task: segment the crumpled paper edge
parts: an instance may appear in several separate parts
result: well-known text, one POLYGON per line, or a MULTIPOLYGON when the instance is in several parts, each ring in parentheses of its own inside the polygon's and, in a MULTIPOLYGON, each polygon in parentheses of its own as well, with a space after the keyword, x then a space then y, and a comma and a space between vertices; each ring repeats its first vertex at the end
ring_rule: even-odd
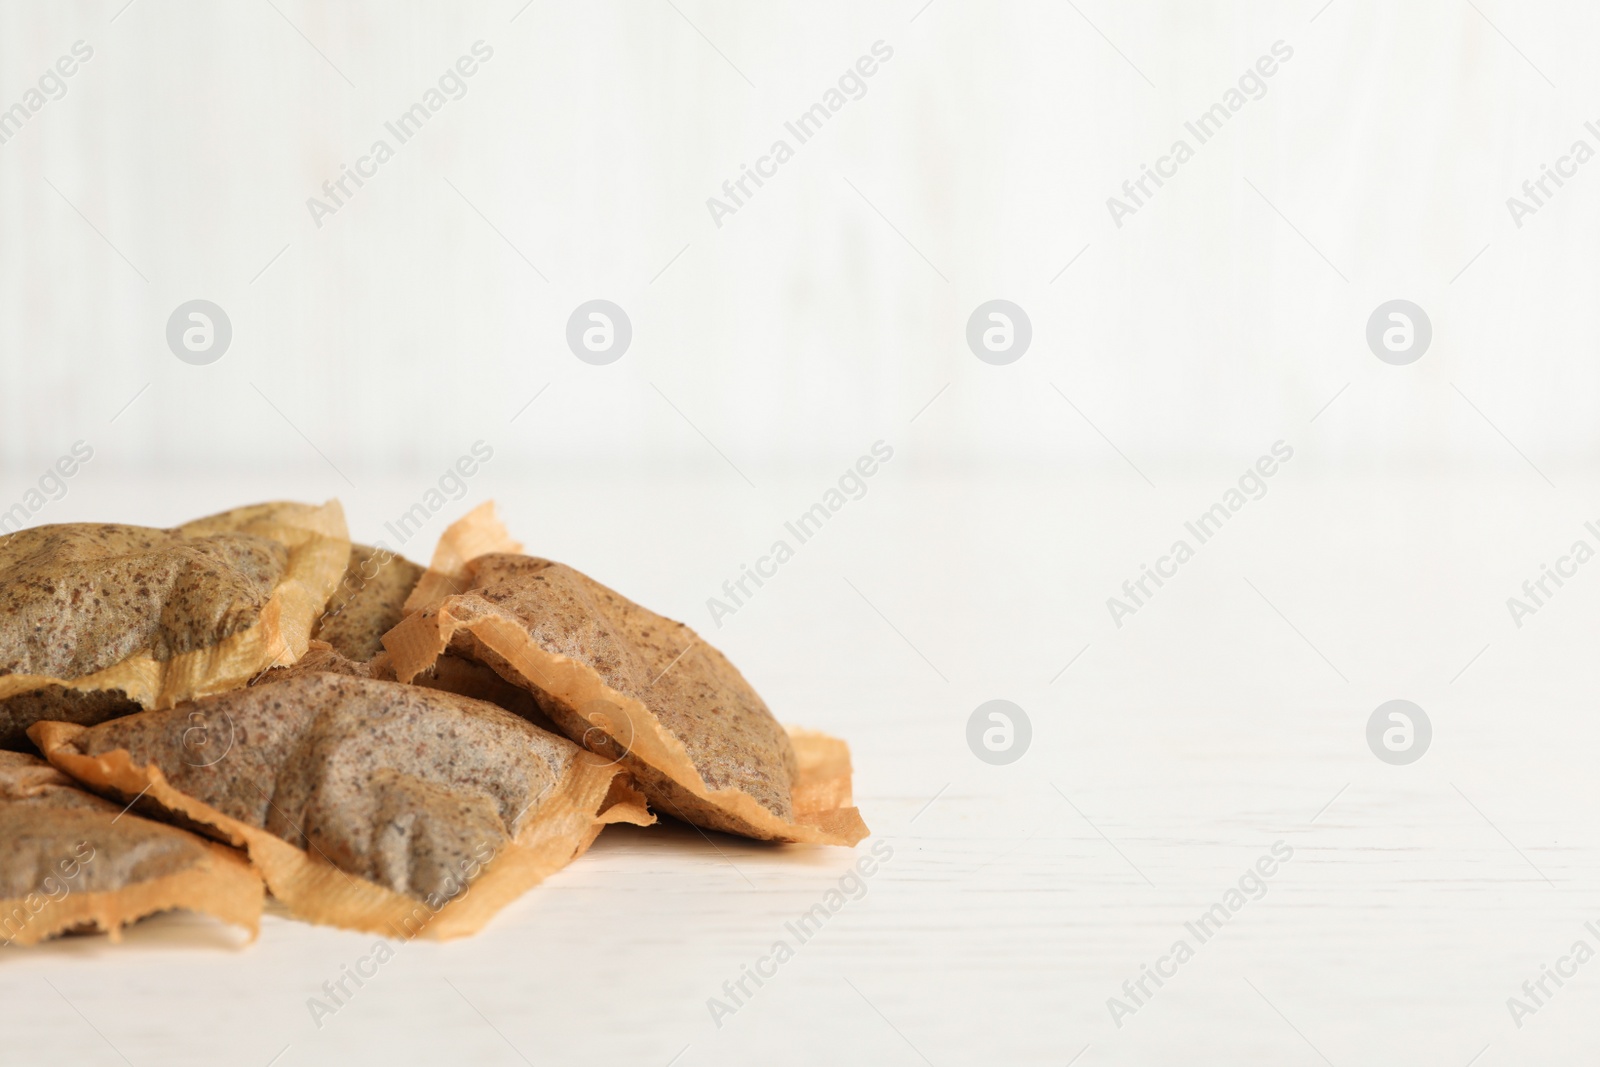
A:
POLYGON ((521 553, 523 546, 513 538, 496 514, 494 501, 489 499, 446 528, 436 545, 430 564, 403 605, 402 614, 409 615, 434 607, 446 597, 464 590, 468 572, 467 564, 476 557, 492 553, 521 553))
MULTIPOLYGON (((253 942, 258 936, 264 897, 263 881, 239 852, 199 837, 207 852, 199 863, 179 872, 129 884, 119 889, 94 892, 72 892, 35 913, 8 943, 29 946, 70 930, 93 929, 108 934, 113 943, 121 940, 121 928, 153 914, 178 908, 203 913, 247 930, 253 942)), ((11 915, 15 909, 28 910, 25 898, 0 899, 0 915, 11 915)))

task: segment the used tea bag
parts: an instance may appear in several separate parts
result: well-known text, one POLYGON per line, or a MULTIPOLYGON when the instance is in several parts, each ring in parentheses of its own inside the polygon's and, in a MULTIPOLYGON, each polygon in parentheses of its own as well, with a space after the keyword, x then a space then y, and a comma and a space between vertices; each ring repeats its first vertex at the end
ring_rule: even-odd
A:
MULTIPOLYGON (((533 695, 540 710, 570 738, 628 768, 655 809, 704 827, 770 840, 852 845, 868 832, 851 798, 849 753, 845 742, 810 731, 783 728, 733 664, 685 625, 659 616, 567 566, 537 558, 500 552, 460 561, 449 583, 465 590, 422 607, 384 637, 391 667, 402 682, 417 677, 447 653, 482 663, 533 695)), ((430 573, 447 571, 437 560, 430 573)))
POLYGON ((348 661, 319 646, 313 659, 245 689, 95 725, 37 723, 29 733, 53 764, 92 788, 126 799, 141 795, 170 816, 245 849, 275 896, 306 920, 390 935, 448 937, 474 933, 508 902, 582 853, 608 822, 653 822, 621 769, 491 704, 446 692, 358 676, 365 666, 333 674, 348 661))
POLYGON ((312 627, 347 566, 349 545, 341 506, 336 501, 320 506, 278 502, 242 508, 166 530, 113 524, 60 524, 25 529, 0 538, 0 746, 16 747, 31 723, 44 719, 92 723, 142 708, 164 708, 194 697, 237 688, 274 663, 291 663, 305 650, 312 627))
POLYGON ((352 544, 344 577, 330 599, 313 635, 331 646, 347 659, 359 662, 369 661, 382 652, 381 635, 398 623, 403 616, 403 606, 424 573, 423 568, 383 548, 352 544))
POLYGON ((257 933, 264 894, 262 883, 241 854, 184 830, 145 819, 81 788, 46 762, 22 753, 0 752, 0 943, 33 944, 62 932, 102 930, 119 940, 121 927, 150 914, 177 908, 203 912, 257 933))

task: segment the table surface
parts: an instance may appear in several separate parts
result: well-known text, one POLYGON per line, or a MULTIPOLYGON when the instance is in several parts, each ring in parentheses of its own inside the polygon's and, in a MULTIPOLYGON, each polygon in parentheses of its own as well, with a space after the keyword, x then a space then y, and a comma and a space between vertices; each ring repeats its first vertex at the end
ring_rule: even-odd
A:
MULTIPOLYGON (((178 913, 142 921, 117 944, 95 936, 0 952, 0 994, 9 1008, 4 1063, 300 1065, 390 1062, 716 1064, 1317 1064, 1476 1065, 1574 1063, 1599 1053, 1600 966, 1571 958, 1577 941, 1600 949, 1597 857, 1593 629, 1600 567, 1583 568, 1518 627, 1505 601, 1581 538, 1600 484, 1550 469, 1552 486, 1513 462, 1473 476, 1341 474, 1288 464, 1118 627, 1106 605, 1236 481, 1236 470, 1119 472, 939 476, 911 465, 884 471, 735 614, 714 625, 704 602, 828 487, 814 478, 764 479, 760 493, 738 498, 722 475, 597 483, 504 472, 483 483, 532 551, 567 561, 698 629, 737 661, 783 719, 847 737, 854 753, 856 797, 873 834, 855 850, 767 846, 680 826, 608 829, 589 852, 464 941, 404 943, 337 1012, 314 1019, 307 1002, 374 947, 373 937, 302 924, 273 907, 254 942, 205 918, 178 913), (1391 766, 1368 749, 1366 722, 1380 703, 1414 700, 1432 722, 1431 746, 1418 762, 1391 766), (1027 752, 1009 765, 986 764, 967 746, 968 717, 989 699, 1014 700, 1032 724, 1027 752), (782 940, 794 952, 728 1014, 711 1004, 782 940), (819 903, 839 906, 804 942, 787 925, 819 903), (874 846, 889 857, 858 885, 846 872, 874 846), (616 521, 618 498, 656 519, 648 527, 616 521), (1229 919, 1211 934, 1192 926, 1219 903, 1229 919), (1547 966, 1577 973, 1529 996, 1547 966), (1249 873, 1275 849, 1286 858, 1261 879, 1249 873)), ((49 522, 93 517, 160 523, 294 490, 292 478, 162 482, 110 476, 51 507, 49 522)), ((399 480, 346 501, 354 533, 371 536, 419 490, 399 480)))

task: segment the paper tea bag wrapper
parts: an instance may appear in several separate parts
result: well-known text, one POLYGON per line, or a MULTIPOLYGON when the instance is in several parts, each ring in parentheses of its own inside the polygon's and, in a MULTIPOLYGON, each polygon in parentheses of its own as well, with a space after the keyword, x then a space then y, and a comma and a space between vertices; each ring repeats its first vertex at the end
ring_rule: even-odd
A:
POLYGON ((106 524, 63 524, 29 528, 0 538, 0 747, 18 747, 29 724, 44 719, 93 723, 143 708, 168 708, 181 701, 242 686, 274 663, 292 663, 305 651, 314 624, 346 568, 350 552, 342 507, 334 500, 321 506, 277 502, 242 508, 169 529, 106 524))
POLYGON ((29 734, 54 765, 99 792, 153 806, 165 816, 245 849, 274 895, 304 920, 393 936, 454 937, 476 932, 504 905, 585 851, 605 824, 654 822, 620 768, 493 705, 437 690, 361 677, 355 674, 297 667, 249 688, 91 726, 38 723, 29 734))
MULTIPOLYGON (((736 667, 687 626, 659 616, 571 568, 539 558, 498 552, 445 564, 435 560, 436 588, 462 588, 420 608, 383 637, 390 667, 401 682, 417 678, 447 654, 483 663, 533 695, 540 710, 572 740, 627 767, 655 809, 700 826, 766 840, 853 845, 868 832, 851 799, 851 765, 846 743, 819 733, 781 726, 736 667)), ((494 535, 475 538, 461 530, 458 543, 494 543, 494 535)), ((461 524, 483 523, 482 508, 461 524)))
POLYGON ((256 934, 263 905, 264 887, 241 853, 181 829, 149 820, 84 790, 46 762, 22 753, 0 752, 0 944, 30 945, 64 932, 104 931, 117 941, 123 926, 153 913, 179 908, 206 913, 256 934))

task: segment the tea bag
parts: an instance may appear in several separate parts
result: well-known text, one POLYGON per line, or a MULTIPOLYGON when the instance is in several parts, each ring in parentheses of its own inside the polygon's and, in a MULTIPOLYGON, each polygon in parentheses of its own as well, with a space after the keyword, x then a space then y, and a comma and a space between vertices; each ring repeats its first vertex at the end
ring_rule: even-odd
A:
POLYGON ((0 943, 32 944, 61 933, 100 930, 119 940, 121 927, 153 913, 179 908, 202 912, 257 933, 264 895, 261 881, 241 854, 184 830, 148 820, 83 790, 63 774, 35 756, 0 751, 0 943))
POLYGON ((31 723, 44 719, 94 723, 141 708, 169 707, 186 699, 239 687, 272 664, 292 662, 305 650, 313 625, 346 568, 349 545, 341 506, 334 500, 321 506, 277 502, 238 509, 168 530, 112 524, 60 524, 25 529, 0 538, 0 746, 16 747, 31 723))
POLYGON ((654 808, 697 825, 768 840, 852 845, 868 832, 851 800, 849 753, 845 742, 809 731, 783 728, 732 663, 685 625, 659 616, 567 566, 532 557, 494 552, 459 563, 449 583, 464 589, 412 614, 382 639, 397 679, 411 681, 447 654, 480 662, 533 695, 540 710, 570 738, 628 768, 654 808))
MULTIPOLYGON (((512 538, 495 515, 493 502, 485 502, 451 525, 441 534, 430 565, 415 583, 395 623, 465 588, 465 567, 470 558, 493 551, 520 551, 522 546, 512 538)), ((408 683, 438 689, 494 703, 552 732, 560 732, 538 709, 530 693, 506 681, 486 665, 461 657, 443 654, 429 668, 410 679, 408 683)), ((369 661, 373 677, 395 680, 388 653, 379 642, 380 651, 369 661)))
MULTIPOLYGON (((128 800, 139 795, 171 817, 245 849, 272 892, 298 916, 311 921, 403 937, 472 934, 504 905, 584 851, 608 822, 648 824, 654 820, 619 768, 493 705, 446 692, 318 669, 314 659, 246 689, 88 727, 63 723, 37 723, 29 733, 53 764, 90 787, 128 800)), ((336 652, 316 650, 330 667, 341 663, 336 652)))
POLYGON ((423 568, 381 547, 352 544, 345 573, 317 624, 313 636, 327 643, 350 661, 365 662, 382 652, 381 635, 402 620, 403 606, 424 573, 423 568))

